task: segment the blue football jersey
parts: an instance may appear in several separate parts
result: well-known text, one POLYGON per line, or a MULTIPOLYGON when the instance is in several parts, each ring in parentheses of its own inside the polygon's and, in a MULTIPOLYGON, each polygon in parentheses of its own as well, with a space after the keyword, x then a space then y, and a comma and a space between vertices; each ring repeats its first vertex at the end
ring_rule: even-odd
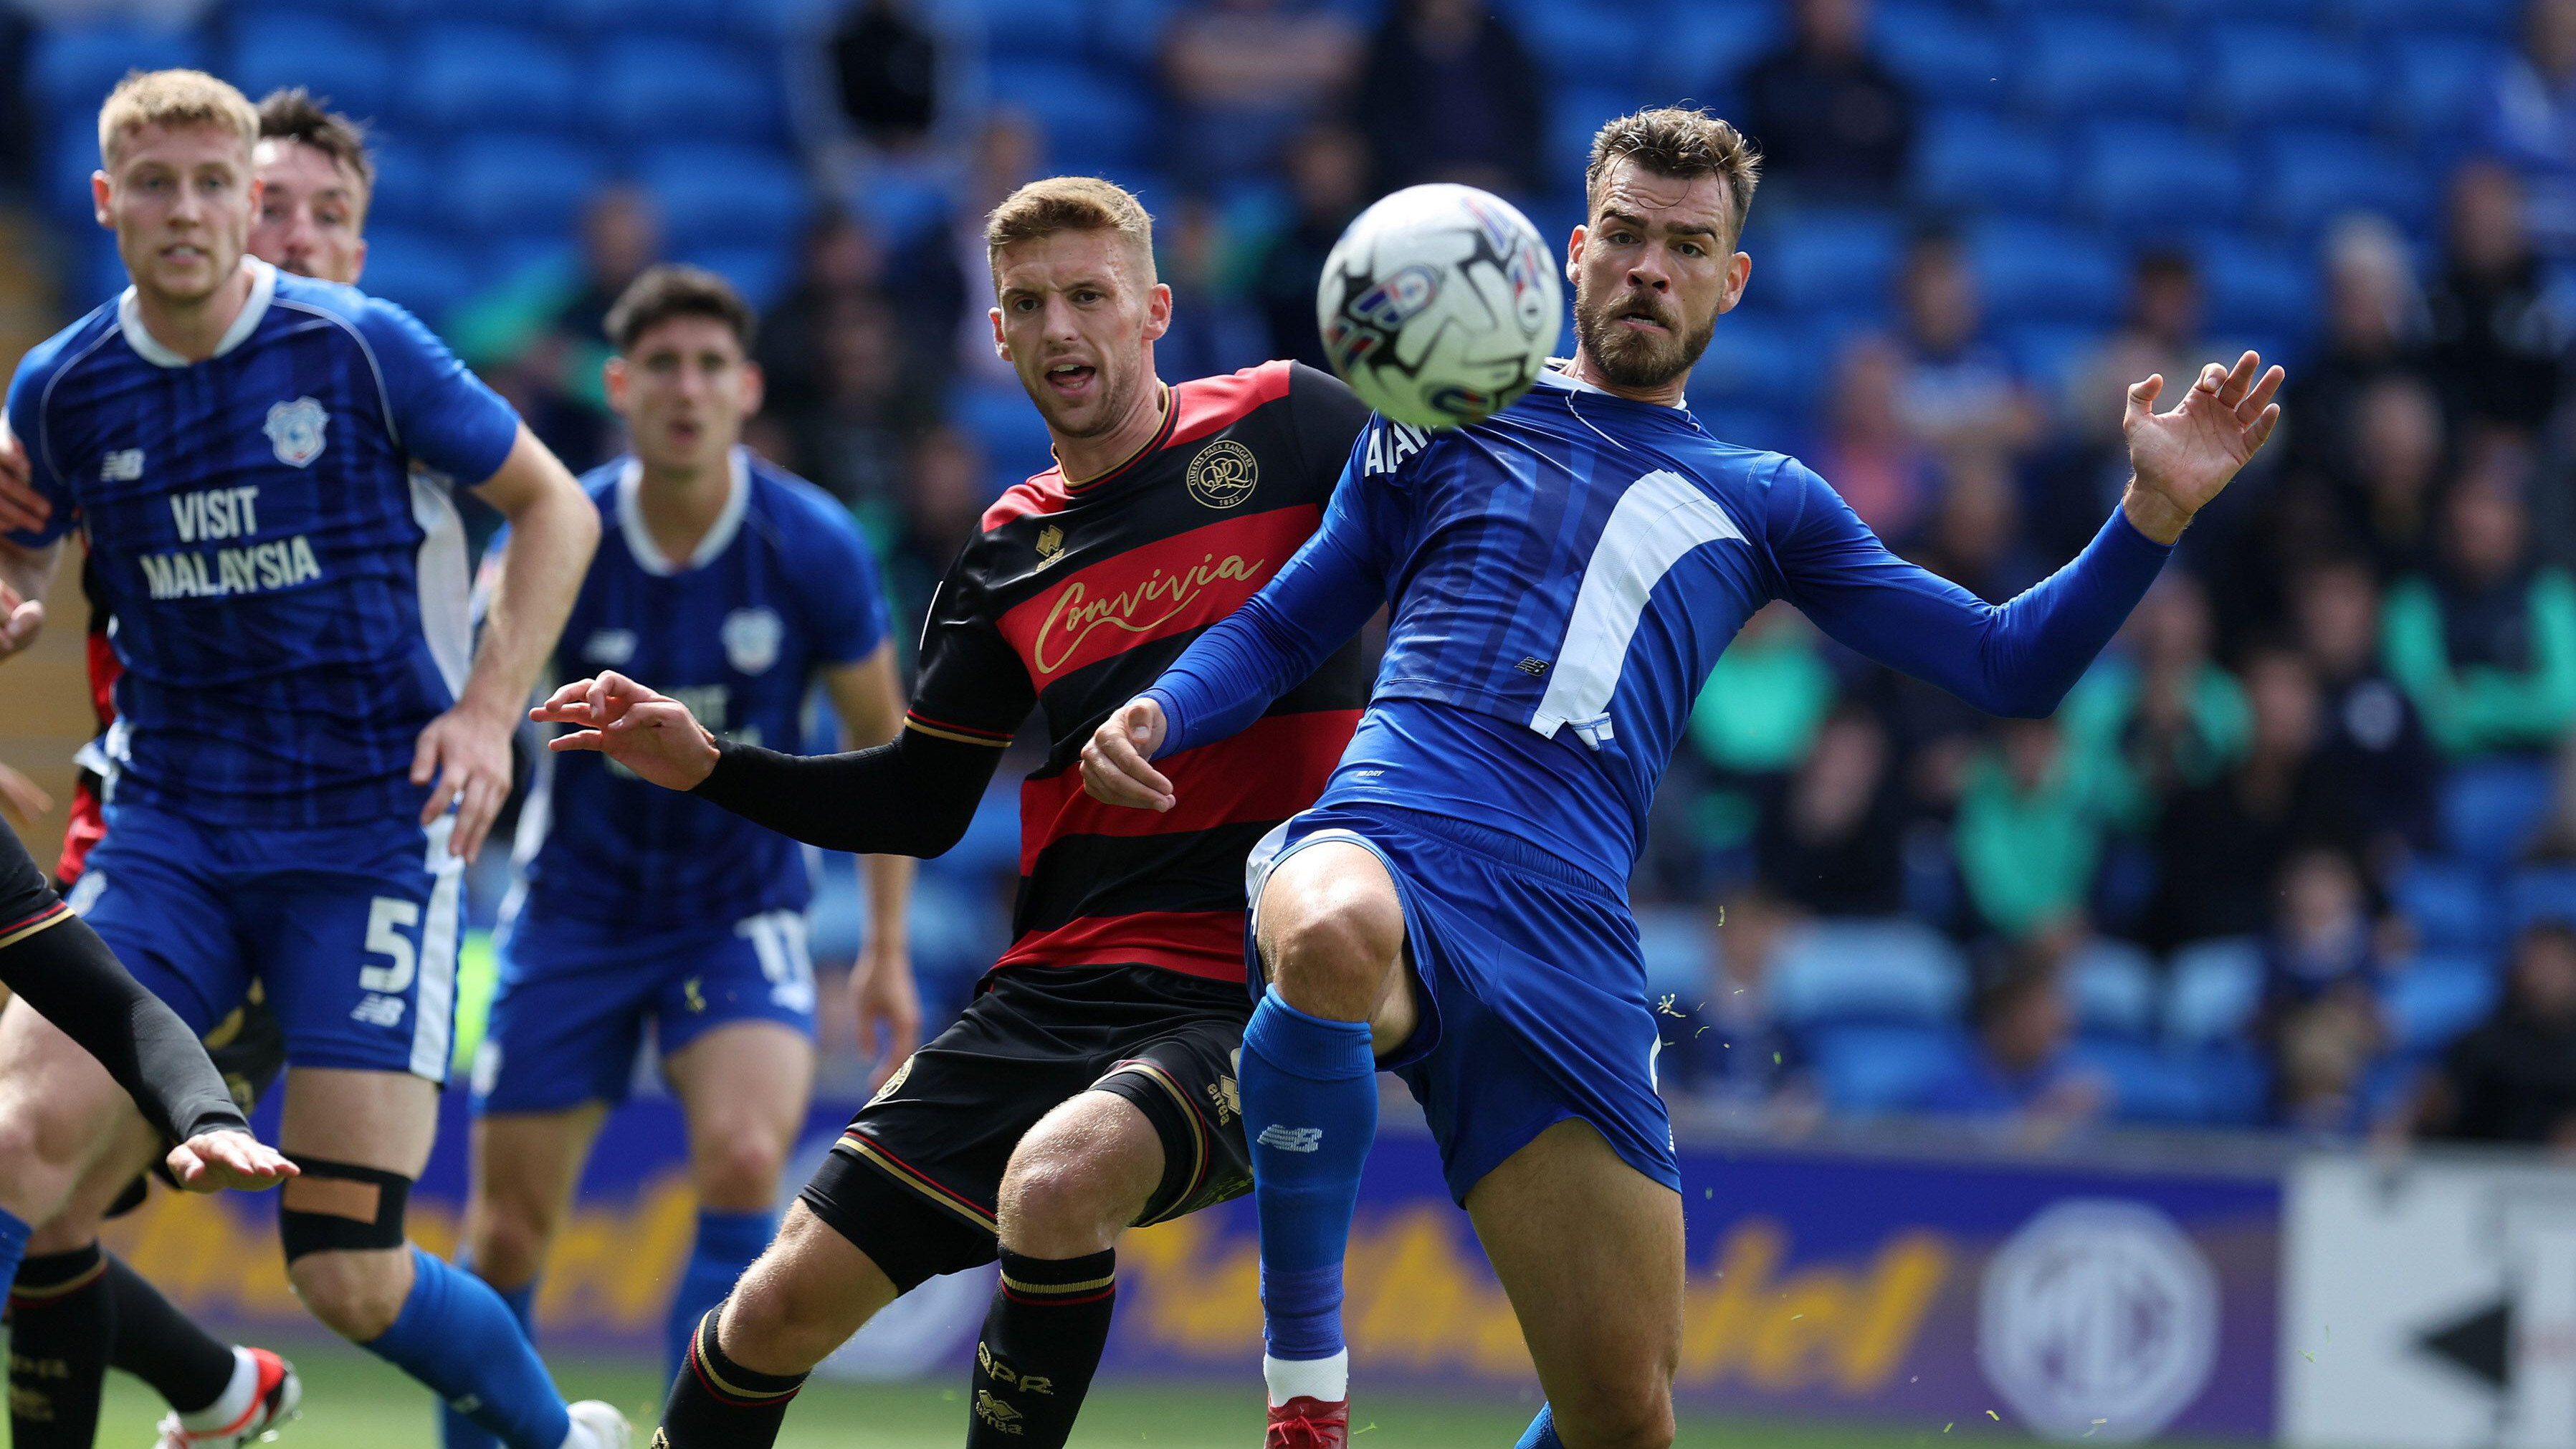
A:
MULTIPOLYGON (((821 490, 736 448, 729 502, 690 559, 664 558, 638 515, 639 463, 623 458, 586 474, 582 482, 602 513, 603 539, 557 646, 556 675, 569 680, 611 668, 686 703, 700 721, 719 734, 790 753, 808 751, 803 716, 819 670, 863 661, 886 640, 889 619, 873 556, 848 511, 821 490)), ((647 930, 719 928, 767 911, 803 909, 812 884, 797 843, 705 802, 645 783, 600 753, 545 754, 523 814, 516 854, 526 889, 523 911, 647 930)))
POLYGON ((1794 459, 1713 439, 1686 410, 1616 397, 1549 371, 1526 396, 1479 424, 1432 433, 1376 418, 1358 440, 1321 530, 1255 599, 1195 643, 1154 690, 1173 723, 1163 754, 1190 748, 1236 729, 1245 707, 1362 625, 1382 600, 1393 604, 1389 638, 1368 711, 1321 801, 1368 800, 1476 821, 1540 844, 1618 888, 1633 867, 1653 794, 1718 655, 1753 613, 1775 597, 1792 602, 1843 643, 2000 713, 2047 713, 2118 626, 2169 554, 2115 514, 2083 556, 2009 605, 1994 606, 1890 553, 1825 481, 1794 459))
POLYGON ((518 416, 405 310, 341 285, 287 275, 247 257, 255 286, 212 358, 191 364, 148 334, 130 289, 26 355, 9 386, 7 417, 54 512, 46 531, 10 537, 40 547, 76 525, 83 531, 115 626, 117 721, 107 740, 111 799, 137 801, 211 824, 266 828, 312 827, 418 812, 427 792, 407 780, 420 729, 452 704, 465 679, 471 638, 465 537, 447 479, 478 485, 500 469, 516 439, 518 416))

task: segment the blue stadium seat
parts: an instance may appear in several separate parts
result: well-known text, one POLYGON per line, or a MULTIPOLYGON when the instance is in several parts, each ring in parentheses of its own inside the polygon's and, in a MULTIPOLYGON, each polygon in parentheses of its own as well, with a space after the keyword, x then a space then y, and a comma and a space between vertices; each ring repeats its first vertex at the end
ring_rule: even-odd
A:
POLYGON ((971 14, 979 11, 986 48, 996 56, 1066 59, 1083 55, 1094 35, 1092 5, 1065 4, 1060 0, 974 0, 960 8, 971 14))
POLYGON ((2189 1061, 2138 1041, 2092 1039, 2077 1042, 2068 1053, 2068 1066, 2077 1071, 2095 1074, 2104 1082, 2109 1094, 2108 1112, 2115 1121, 2155 1125, 2198 1124, 2209 1115, 2201 1079, 2189 1061))
POLYGON ((1803 210, 1778 227, 1764 229, 1744 248, 1753 256, 1767 305, 1798 311, 1885 310, 1903 246, 1900 221, 1888 213, 1863 209, 1803 210))
POLYGON ((2399 34, 2411 40, 2429 31, 2456 33, 2501 41, 2512 37, 2527 0, 2445 0, 2429 4, 2422 0, 2323 0, 2328 16, 2350 27, 2399 34))
POLYGON ((403 58, 411 89, 409 110, 427 127, 462 130, 504 115, 515 125, 554 132, 589 120, 590 84, 567 50, 530 31, 485 23, 438 24, 422 33, 403 58))
POLYGON ((2110 116, 2179 117, 2187 108, 2191 87, 2191 66, 2183 51, 2155 30, 2104 16, 2048 15, 2030 22, 2017 49, 2019 95, 2024 103, 2052 115, 2089 119, 2110 116))
POLYGON ((2480 958, 2426 955, 2394 974, 2380 992, 2393 1047, 2403 1054, 2435 1052, 2484 1019, 2493 1010, 2502 988, 2497 974, 2480 958))
POLYGON ((2223 1042, 2239 1037, 2251 1023, 2263 995, 2265 970, 2260 944, 2249 938, 2226 938, 2195 943, 2175 951, 2168 968, 2169 981, 2164 1015, 2167 1033, 2178 1045, 2193 1046, 2223 1042))
POLYGON ((2433 207, 2426 176, 2394 148, 2364 136, 2334 131, 2297 131, 2274 136, 2266 146, 2258 217, 2286 234, 2308 237, 2350 211, 2377 213, 2410 232, 2423 227, 2433 207))
POLYGON ((41 28, 35 37, 25 77, 31 98, 44 113, 76 118, 95 146, 94 116, 108 92, 131 70, 204 66, 207 51, 196 35, 182 31, 152 31, 127 20, 94 25, 41 28))
POLYGON ((1809 1046, 1828 1106, 1839 1113, 1862 1116, 1905 1110, 1917 1104, 1930 1084, 1954 1071, 1969 1047, 1964 1035, 1954 1028, 1886 1025, 1855 1025, 1820 1031, 1809 1046))
POLYGON ((2155 963, 2138 947, 2106 938, 2094 938, 2078 951, 2066 968, 2066 988, 2079 1029, 2091 1036, 2143 1039, 2151 1033, 2155 1021, 2158 992, 2155 963))
POLYGON ((2031 322, 2004 328, 1999 342, 2020 376, 2030 385, 2052 395, 2079 383, 2078 370, 2096 355, 2106 338, 2106 328, 2094 323, 2031 322))
POLYGON ((1914 200, 1927 206, 1964 212, 2016 212, 2053 217, 2064 202, 2066 178, 2064 156, 2054 135, 2043 127, 2021 124, 1984 111, 1953 109, 1930 113, 1915 143, 1910 191, 1914 200))
POLYGON ((2242 128, 2282 125, 2365 127, 2374 120, 2383 101, 2372 66, 2361 49, 2324 39, 2312 31, 2286 26, 2241 26, 2222 31, 2210 41, 2207 96, 2216 113, 2242 128))
MULTIPOLYGON (((766 7, 751 0, 635 0, 546 0, 547 17, 563 32, 572 35, 708 33, 737 28, 743 16, 766 7)), ((477 4, 506 4, 508 0, 472 0, 477 4)))
POLYGON ((2305 249, 2267 246, 2239 233, 2200 247, 2197 256, 2208 315, 2221 330, 2241 328, 2267 333, 2300 334, 2313 327, 2318 305, 2318 274, 2305 249))
POLYGON ((2243 22, 2290 26, 2309 26, 2316 22, 2329 0, 2158 0, 2160 7, 2171 20, 2186 28, 2243 22))
POLYGON ((1998 106, 2007 101, 2008 55, 2001 33, 1992 25, 1950 6, 1926 3, 1881 4, 1874 17, 1873 48, 1879 60, 1921 100, 1929 103, 1998 106))
MULTIPOLYGON (((1715 99, 1714 92, 1729 86, 1751 66, 1786 40, 1781 7, 1692 3, 1686 0, 1664 13, 1649 45, 1670 94, 1705 104, 1715 99)), ((1607 73, 1635 70, 1638 61, 1631 56, 1607 73)))
POLYGON ((279 86, 302 86, 339 109, 363 117, 383 118, 400 95, 394 52, 379 29, 320 12, 261 11, 239 16, 232 28, 231 60, 226 75, 254 99, 279 86))
POLYGON ((2500 873, 2517 857, 2545 817, 2551 801, 2551 770, 2546 762, 2511 759, 2473 760, 2456 765, 2440 788, 2439 805, 2448 849, 2471 863, 2500 873))
POLYGON ((2269 1114, 2271 1071, 2265 1055, 2247 1043, 2207 1045, 2181 1054, 2198 1080, 2205 1121, 2212 1126, 2252 1127, 2263 1122, 2269 1114))
POLYGON ((2118 318, 2129 292, 2128 270, 2121 252, 2093 234, 2068 227, 2016 219, 1992 219, 1970 228, 1968 241, 1990 317, 1999 325, 2036 320, 2064 324, 2106 324, 2118 318))
POLYGON ((2549 921, 2576 925, 2576 864, 2556 864, 2527 867, 2515 873, 2506 885, 2507 917, 2515 931, 2538 921, 2549 921))
POLYGON ((1805 436, 1798 411, 1759 406, 1722 403, 1692 404, 1690 409, 1702 430, 1720 441, 1759 449, 1788 453, 1803 445, 1805 436))
POLYGON ((466 235, 567 235, 592 191, 605 179, 605 166, 590 148, 545 134, 484 133, 459 139, 448 146, 444 166, 438 178, 438 207, 444 222, 466 235))
POLYGON ((2440 157, 2452 154, 2473 142, 2487 106, 2494 80, 2511 53, 2506 46, 2485 38, 2407 35, 2391 40, 2386 49, 2386 116, 2406 134, 2440 157))
POLYGON ((1806 403, 1824 373, 1824 362, 1812 331, 1767 310, 1743 309, 1719 319, 1710 346, 1688 381, 1689 399, 1694 408, 1704 403, 1794 408, 1806 403))
POLYGON ((2075 178, 2082 207, 2091 220, 2128 236, 2164 236, 2188 219, 2193 225, 2230 226, 2241 216, 2248 188, 2248 171, 2239 151, 2185 127, 2154 122, 2112 121, 2089 127, 2078 146, 2075 178))
POLYGON ((1775 1010, 1794 1028, 1822 1023, 1862 1021, 1944 1024, 1959 1019, 1967 990, 1967 968, 1955 949, 1935 931, 1912 921, 1827 918, 1798 929, 1784 943, 1771 968, 1775 1010))
POLYGON ((2411 922, 2424 949, 2442 953, 2490 952, 2498 943, 2504 922, 2497 896, 2485 872, 2463 861, 2438 858, 2416 860, 2394 884, 2392 892, 2397 910, 2411 922))
POLYGON ((979 442, 990 461, 998 491, 1050 466, 1051 439, 1043 419, 1016 384, 966 387, 951 396, 951 421, 979 442))
POLYGON ((1598 82, 1663 61, 1660 49, 1667 39, 1655 22, 1663 18, 1625 0, 1516 0, 1505 7, 1533 58, 1560 83, 1598 82))
POLYGON ((680 139, 749 142, 783 142, 787 132, 782 102, 784 78, 723 49, 676 39, 631 36, 608 43, 595 58, 593 92, 608 131, 621 139, 644 140, 680 139))
POLYGON ((1678 996, 1678 1009, 1689 1012, 1706 997, 1713 974, 1714 961, 1707 920, 1701 911, 1690 908, 1648 905, 1636 910, 1650 999, 1670 994, 1678 996))
POLYGON ((765 148, 678 143, 643 153, 635 169, 636 178, 657 201, 668 241, 676 252, 716 246, 754 246, 792 243, 812 212, 812 198, 805 174, 788 157, 765 148))
POLYGON ((1135 87, 1090 64, 1060 60, 1007 59, 994 63, 993 88, 1036 116, 1047 130, 1050 163, 1060 171, 1118 174, 1144 163, 1152 146, 1154 116, 1150 103, 1135 87))
POLYGON ((761 245, 708 246, 681 253, 678 260, 715 272, 733 284, 757 311, 765 311, 785 297, 794 281, 798 257, 792 244, 784 242, 761 245))
POLYGON ((393 301, 417 314, 435 330, 444 328, 452 310, 488 281, 459 247, 436 233, 378 224, 370 227, 367 258, 360 285, 369 293, 393 301))

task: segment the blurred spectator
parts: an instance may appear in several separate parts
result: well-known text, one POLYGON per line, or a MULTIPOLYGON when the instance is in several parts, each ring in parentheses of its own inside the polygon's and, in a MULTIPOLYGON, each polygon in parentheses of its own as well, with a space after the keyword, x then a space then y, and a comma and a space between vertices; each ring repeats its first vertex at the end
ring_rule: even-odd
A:
POLYGON ((2376 882, 2390 882, 2408 857, 2433 845, 2435 824, 2434 785, 2441 767, 2411 701, 2386 673, 2382 662, 2380 589, 2370 569, 2362 560, 2347 558, 2324 560, 2294 577, 2299 640, 2321 691, 2321 719, 2315 767, 2349 797, 2351 839, 2376 882))
POLYGON ((1839 707, 1817 731, 1811 747, 1783 791, 1765 808, 1754 846, 1759 877, 1771 894, 1815 914, 1855 916, 1892 915, 1903 906, 1902 810, 1892 776, 1891 748, 1885 728, 1863 708, 1839 707))
POLYGON ((543 263, 460 310, 446 334, 457 353, 518 407, 532 430, 568 465, 579 471, 602 461, 612 449, 613 424, 606 406, 602 368, 610 352, 604 330, 607 312, 636 276, 661 257, 660 220, 646 194, 630 187, 610 187, 593 198, 582 214, 579 253, 562 261, 543 263))
POLYGON ((2492 161, 2474 161, 2460 168, 2451 183, 2445 267, 2429 299, 2433 362, 2453 418, 2506 425, 2527 434, 2537 430, 2556 404, 2572 323, 2565 289, 2552 284, 2532 246, 2524 222, 2522 188, 2510 170, 2492 161))
POLYGON ((1751 864, 1745 857, 1764 811, 1781 794, 1790 773, 1807 754, 1835 701, 1836 680, 1819 651, 1816 629, 1790 606, 1775 603, 1755 613, 1720 657, 1695 704, 1687 729, 1703 782, 1691 824, 1703 859, 1696 864, 1729 879, 1741 878, 1751 864))
POLYGON ((938 121, 943 95, 940 38, 914 11, 912 0, 862 0, 846 12, 827 41, 842 115, 862 139, 877 147, 903 148, 918 143, 938 121))
POLYGON ((1659 1023, 1671 1040, 1661 1057, 1665 1080, 1692 1096, 1738 1111, 1769 1108, 1800 1068, 1796 1045, 1778 1018, 1770 987, 1772 966, 1795 919, 1780 903, 1756 891, 1738 895, 1706 913, 1710 943, 1707 997, 1676 1020, 1667 1018, 1659 1023))
POLYGON ((2211 782, 2245 753, 2251 730, 2250 712, 2242 687, 2212 656, 2212 614, 2207 592, 2196 576, 2168 570, 2133 613, 2116 644, 2077 684, 2061 713, 2072 748, 2102 776, 2103 806, 2124 826, 2146 825, 2165 796, 2211 782))
POLYGON ((1170 154, 1195 184, 1212 185, 1268 170, 1280 145, 1325 110, 1327 103, 1346 92, 1356 77, 1361 39, 1344 14, 1316 0, 1213 0, 1177 10, 1163 37, 1159 59, 1161 82, 1176 114, 1166 138, 1170 154))
POLYGON ((1853 341, 1840 352, 1830 395, 1825 402, 1825 431, 1808 459, 1875 532, 1888 539, 1905 537, 1934 504, 1939 477, 1929 450, 1911 428, 1901 399, 1907 368, 1903 354, 1887 338, 1871 335, 1853 341))
POLYGON ((2547 920, 2526 928, 2515 942, 2505 996, 2489 1020, 2453 1044, 2418 1099, 2416 1125, 2428 1137, 2470 1141, 2546 1145, 2563 1154, 2576 1152, 2576 924, 2547 920))
POLYGON ((2099 782, 2071 752, 2055 720, 1998 721, 1994 743, 1970 761, 1965 771, 1954 831, 1954 848, 1965 894, 1982 926, 2015 941, 2082 922, 2103 850, 2104 816, 2099 782))
POLYGON ((2382 579, 2422 569, 2429 562, 2435 494, 2447 451, 2444 419, 2432 387, 2421 377, 2407 373, 2392 373, 2374 381, 2359 393, 2350 411, 2351 441, 2334 476, 2335 513, 2345 533, 2369 554, 2382 579))
POLYGON ((2200 366, 2220 356, 2204 335, 2205 298, 2197 266, 2185 252, 2151 247, 2138 255, 2132 266, 2128 310, 2122 325, 2065 375, 2066 391, 2058 401, 2068 451, 2057 481, 2034 498, 2033 530, 2051 556, 2070 557, 2089 542, 2119 499, 2130 472, 2121 424, 2127 387, 2155 373, 2167 379, 2159 407, 2169 407, 2193 381, 2200 366))
POLYGON ((1374 190, 1381 193, 1425 181, 1458 181, 1517 198, 1541 193, 1541 149, 1549 106, 1542 78, 1515 29, 1484 0, 1398 0, 1370 42, 1357 96, 1358 120, 1375 161, 1374 190))
POLYGON ((2348 478, 2367 462, 2367 449, 2358 442, 2368 415, 2359 402, 2376 384, 2396 376, 2430 385, 2424 305, 2406 243, 2387 222, 2374 216, 2352 216, 2335 226, 2325 247, 2325 329, 2311 356, 2304 358, 2282 394, 2288 463, 2292 468, 2348 478))
POLYGON ((2351 857, 2333 845, 2319 843, 2295 851, 2281 864, 2274 886, 2278 904, 2265 939, 2266 976, 2265 997, 2269 1012, 2278 1020, 2321 1002, 2337 1002, 2377 1020, 2375 989, 2384 970, 2378 929, 2365 883, 2351 857))
POLYGON ((904 457, 913 435, 925 425, 928 401, 905 373, 892 315, 885 306, 863 294, 832 302, 818 323, 819 369, 807 401, 775 412, 809 478, 846 504, 865 513, 886 508, 899 495, 904 457))
POLYGON ((989 213, 1015 189, 1038 176, 1043 160, 1043 137, 1035 124, 1022 112, 1004 109, 987 116, 975 134, 965 174, 945 215, 938 222, 907 234, 888 253, 884 292, 899 315, 909 348, 935 375, 1017 387, 1016 373, 996 355, 989 315, 995 299, 984 226, 989 213))
POLYGON ((2350 1002, 2329 1002, 2299 1011, 2283 1023, 2274 1046, 2274 1125, 2302 1135, 2325 1138, 2350 1138, 2368 1129, 2362 1085, 2379 1045, 2379 1033, 2369 1015, 2350 1002))
POLYGON ((1215 208, 1202 198, 1184 198, 1176 209, 1157 220, 1160 279, 1171 287, 1174 295, 1170 329, 1155 344, 1156 365, 1162 377, 1179 380, 1220 374, 1255 365, 1269 357, 1267 328, 1261 314, 1242 296, 1227 268, 1226 239, 1215 208))
POLYGON ((2576 866, 2576 735, 2571 735, 2560 753, 2552 784, 2552 803, 2526 854, 2530 862, 2543 865, 2576 866))
POLYGON ((1928 1083, 1917 1103, 1926 1112, 1984 1119, 2010 1128, 2033 1143, 2051 1142, 2102 1116, 2110 1101, 2103 1081, 2071 1064, 2067 1051, 2073 1023, 2059 970, 2046 951, 2031 950, 2017 953, 2023 960, 1980 993, 1975 1006, 1976 1035, 1973 1050, 1958 1056, 1950 1073, 1928 1083))
POLYGON ((2013 455, 2031 444, 2045 422, 2045 414, 2023 387, 2009 359, 1985 337, 1981 294, 1957 240, 1944 233, 1919 238, 1909 251, 1898 285, 1905 373, 1900 388, 1900 408, 1906 425, 1917 435, 1948 451, 1967 447, 2013 455))
MULTIPOLYGON (((979 531, 979 518, 995 494, 990 484, 990 465, 972 436, 953 426, 936 426, 913 436, 903 464, 899 508, 887 508, 882 501, 860 511, 871 539, 894 541, 885 569, 886 587, 895 618, 908 624, 926 618, 931 598, 950 561, 979 531)), ((897 647, 908 650, 917 646, 916 638, 901 636, 897 647)))
POLYGON ((1368 156, 1357 133, 1338 127, 1321 127, 1298 137, 1285 157, 1292 212, 1284 228, 1267 244, 1254 271, 1255 293, 1268 331, 1268 358, 1290 358, 1325 368, 1316 314, 1316 285, 1326 259, 1346 226, 1366 202, 1368 156))
POLYGON ((1743 78, 1748 132, 1763 152, 1765 181, 1795 200, 1881 202, 1891 198, 1906 172, 1915 126, 1913 101, 1896 78, 1867 51, 1870 0, 1797 0, 1793 8, 1794 34, 1787 46, 1757 62, 1743 78))
POLYGON ((2002 603, 2039 580, 2048 570, 2028 545, 2021 524, 2019 493, 2002 460, 1990 453, 1970 452, 1956 455, 1941 469, 1946 479, 1933 514, 1905 553, 1913 560, 1991 602, 2002 603))
POLYGON ((2408 579, 2393 589, 2388 604, 2386 648, 2390 673, 2408 690, 2434 742, 2452 757, 2547 751, 2576 723, 2576 582, 2561 570, 2535 563, 2522 489, 2499 462, 2473 471, 2455 484, 2446 503, 2439 563, 2428 575, 2408 579))
POLYGON ((2315 754, 2321 728, 2318 687, 2304 660, 2292 653, 2267 649, 2248 661, 2244 685, 2251 707, 2250 745, 2240 763, 2214 779, 2178 790, 2163 802, 2155 826, 2156 857, 2162 867, 2156 903, 2146 923, 2145 940, 2160 950, 2208 938, 2260 934, 2271 918, 2274 887, 2295 846, 2343 837, 2346 782, 2330 777, 2315 754))
POLYGON ((2522 53, 2507 63, 2496 79, 2490 101, 2485 141, 2523 174, 2530 188, 2531 228, 2540 248, 2558 259, 2576 255, 2576 0, 2531 0, 2525 9, 2522 53))
POLYGON ((879 300, 885 257, 875 234, 856 217, 835 210, 816 217, 803 236, 799 269, 787 296, 763 317, 755 354, 764 371, 768 412, 775 415, 803 415, 821 403, 827 346, 826 328, 851 305, 879 300))

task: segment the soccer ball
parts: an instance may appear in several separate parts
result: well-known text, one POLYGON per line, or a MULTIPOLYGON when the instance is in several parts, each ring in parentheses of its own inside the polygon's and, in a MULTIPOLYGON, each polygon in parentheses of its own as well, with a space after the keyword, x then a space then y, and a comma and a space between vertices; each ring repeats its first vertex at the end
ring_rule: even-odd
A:
POLYGON ((1352 222, 1329 254, 1318 287, 1318 316, 1327 357, 1363 402, 1393 420, 1426 428, 1478 422, 1527 391, 1555 348, 1561 329, 1562 293, 1553 252, 1522 213, 1496 196, 1466 185, 1441 183, 1412 186, 1380 199, 1352 222))

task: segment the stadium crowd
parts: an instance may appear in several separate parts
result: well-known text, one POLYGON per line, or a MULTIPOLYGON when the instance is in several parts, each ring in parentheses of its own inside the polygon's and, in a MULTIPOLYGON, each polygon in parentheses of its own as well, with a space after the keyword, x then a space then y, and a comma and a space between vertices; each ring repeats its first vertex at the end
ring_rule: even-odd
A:
MULTIPOLYGON (((386 179, 371 286, 420 308, 576 468, 619 446, 599 388, 603 313, 629 279, 667 255, 718 264, 767 303, 757 448, 845 501, 881 550, 897 616, 911 619, 988 500, 1046 462, 1044 429, 989 344, 980 217, 1016 184, 1047 171, 1098 169, 1144 193, 1178 309, 1157 360, 1173 379, 1317 353, 1312 282, 1342 225, 1381 191, 1425 179, 1463 179, 1512 195, 1554 236, 1572 223, 1577 148, 1601 116, 1683 94, 1739 119, 1768 152, 1746 307, 1720 322, 1692 400, 1712 433, 1805 457, 1899 550, 1998 600, 2070 557, 2118 494, 2120 386, 2255 342, 2291 367, 2286 434, 2198 528, 2119 642, 2052 720, 1999 722, 1842 653, 1782 605, 1760 615, 1723 659, 1662 797, 1637 891, 1666 1020, 1665 1089, 1785 1129, 1825 1113, 1948 1112, 2043 1137, 2103 1121, 2576 1142, 2576 223, 2576 1, 2085 1, 1224 0, 1220 3, 876 0, 753 24, 775 6, 461 4, 434 22, 391 0, 367 1, 417 26, 426 76, 478 37, 489 97, 521 102, 544 67, 663 38, 698 54, 667 105, 722 107, 728 67, 760 81, 758 115, 723 112, 726 151, 613 88, 542 144, 550 185, 475 151, 458 107, 352 61, 382 40, 277 41, 300 11, 252 0, 179 13, 143 60, 240 58, 246 86, 302 80, 379 124, 386 179)), ((101 292, 55 138, 18 127, 31 206, 63 221, 67 301, 101 292)), ((1017 853, 982 830, 932 888, 982 921, 959 966, 988 960, 1005 890, 1017 853)), ((89 84, 79 35, 30 5, 13 48, 31 89, 89 84)))

